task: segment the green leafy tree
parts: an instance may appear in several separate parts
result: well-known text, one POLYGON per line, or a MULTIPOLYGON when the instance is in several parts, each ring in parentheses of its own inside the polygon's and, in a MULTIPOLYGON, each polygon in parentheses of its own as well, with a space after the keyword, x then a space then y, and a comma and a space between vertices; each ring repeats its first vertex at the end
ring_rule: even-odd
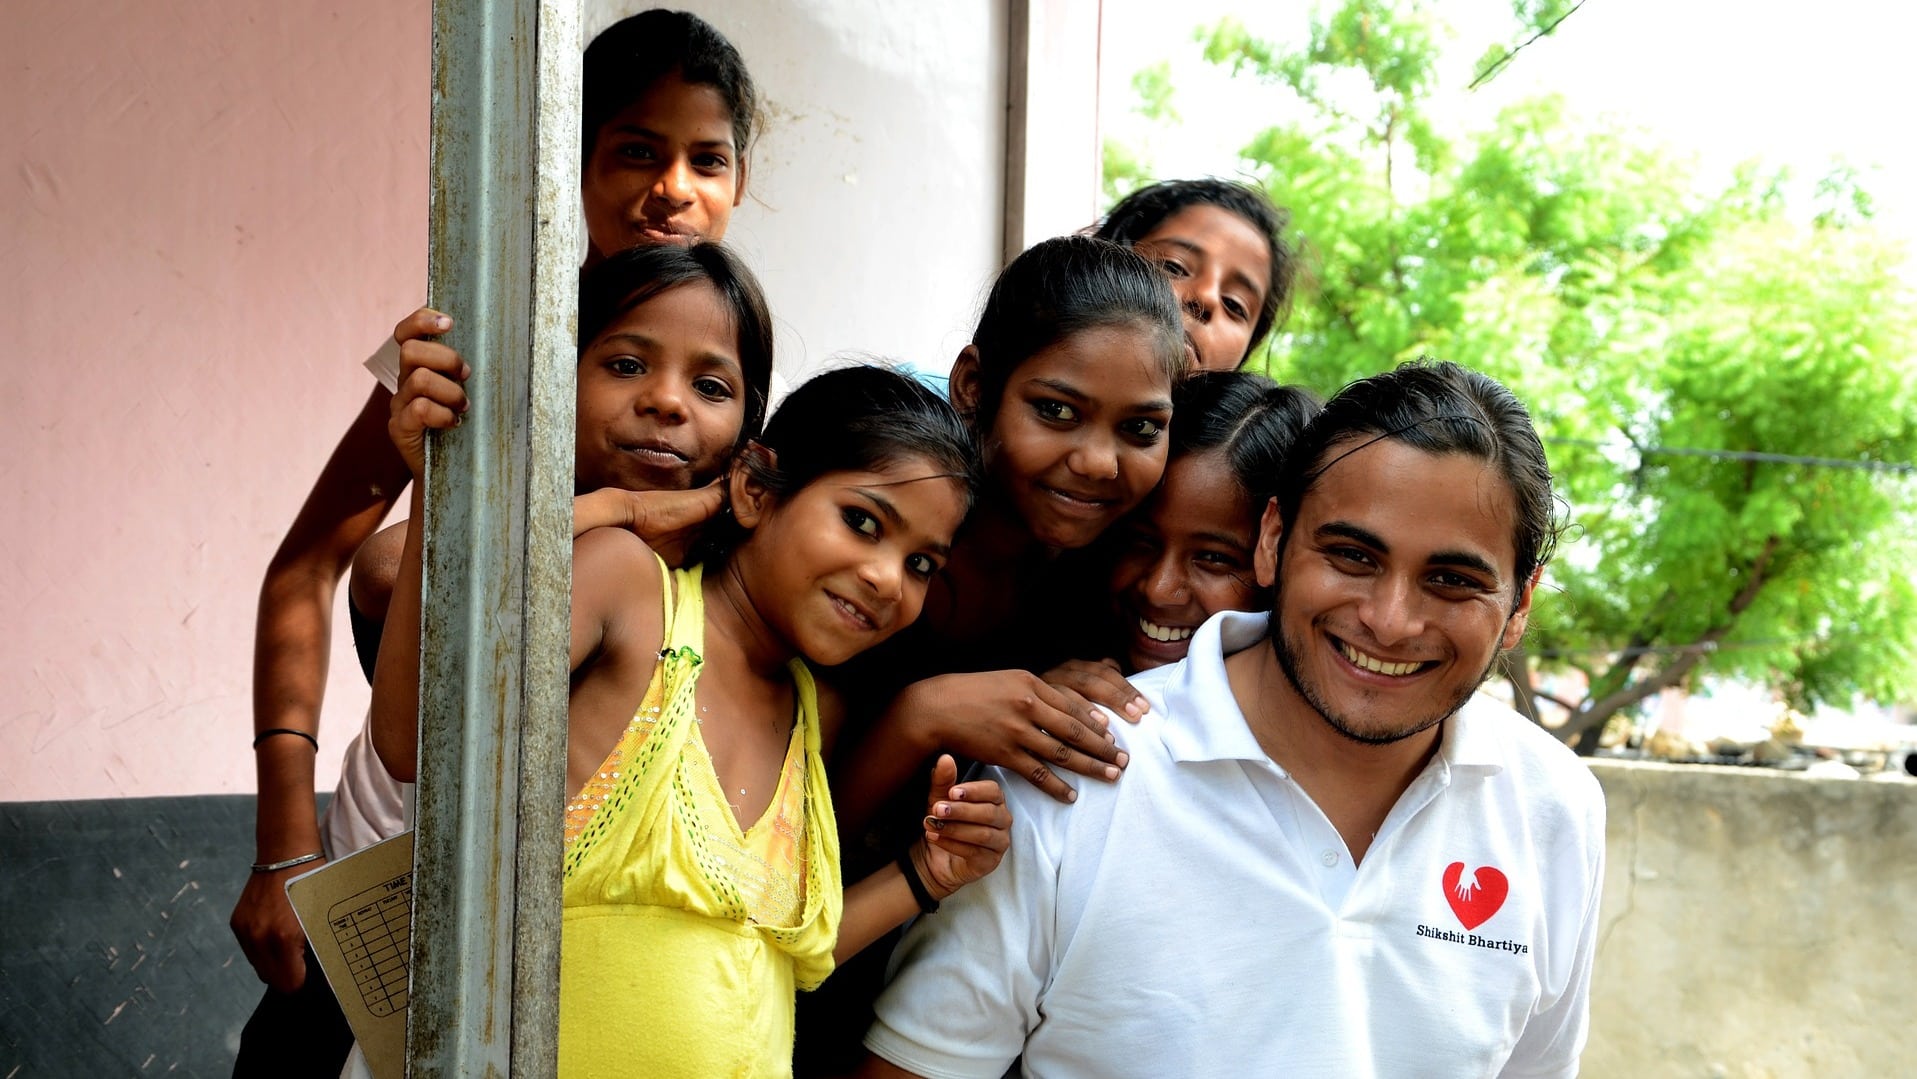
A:
MULTIPOLYGON (((1798 707, 1865 694, 1884 702, 1909 697, 1917 670, 1912 458, 1917 458, 1917 330, 1902 252, 1871 230, 1869 198, 1844 169, 1818 187, 1814 217, 1791 212, 1782 176, 1749 166, 1723 188, 1706 192, 1679 162, 1638 139, 1573 123, 1559 100, 1514 105, 1488 131, 1449 133, 1429 112, 1444 62, 1444 31, 1424 6, 1351 2, 1312 19, 1300 45, 1262 41, 1231 20, 1201 32, 1207 59, 1295 94, 1303 119, 1253 133, 1243 153, 1315 258, 1315 289, 1253 365, 1325 391, 1423 353, 1462 361, 1508 382, 1530 404, 1551 454, 1572 527, 1537 599, 1532 629, 1508 673, 1521 707, 1573 739, 1671 686, 1688 686, 1705 673, 1767 683, 1798 707), (1576 670, 1589 689, 1579 697, 1540 692, 1538 675, 1576 670)), ((1575 4, 1518 0, 1519 35, 1557 25, 1575 4)))
MULTIPOLYGON (((1102 187, 1108 203, 1114 203, 1138 187, 1150 182, 1154 176, 1148 154, 1135 151, 1114 139, 1106 138, 1102 144, 1102 187)), ((1169 63, 1161 62, 1134 74, 1130 84, 1139 102, 1132 110, 1148 119, 1162 123, 1175 123, 1181 120, 1172 102, 1173 92, 1169 63)))

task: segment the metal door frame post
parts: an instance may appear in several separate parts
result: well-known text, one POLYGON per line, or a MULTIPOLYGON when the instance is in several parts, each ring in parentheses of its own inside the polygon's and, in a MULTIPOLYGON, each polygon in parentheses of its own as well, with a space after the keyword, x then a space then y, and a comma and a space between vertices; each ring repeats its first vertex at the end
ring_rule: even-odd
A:
POLYGON ((552 1075, 556 1066, 561 846, 568 669, 579 166, 581 25, 579 0, 434 0, 429 301, 456 319, 448 340, 473 367, 463 425, 429 444, 426 492, 421 724, 407 1061, 413 1076, 552 1075))

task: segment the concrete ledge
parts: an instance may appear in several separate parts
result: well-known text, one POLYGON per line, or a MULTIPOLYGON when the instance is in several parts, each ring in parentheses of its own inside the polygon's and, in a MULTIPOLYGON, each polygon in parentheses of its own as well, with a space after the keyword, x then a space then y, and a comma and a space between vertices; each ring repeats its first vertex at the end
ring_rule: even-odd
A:
MULTIPOLYGON (((1609 806, 1608 864, 1585 1075, 1596 1078, 1651 1076, 1793 1077, 1910 1074, 1917 1059, 1917 1023, 1908 1012, 1917 973, 1917 783, 1822 779, 1762 770, 1595 761, 1609 806)), ((0 1079, 11 1076, 223 1075, 229 1073, 240 1029, 262 990, 225 925, 251 856, 252 797, 202 797, 0 804, 0 1079)))
POLYGON ((1593 999, 1592 1035, 1583 1059, 1584 1075, 1600 1078, 1648 1075, 1762 1077, 1910 1074, 1917 1065, 1917 1024, 1908 1011, 1917 977, 1917 782, 1813 778, 1758 769, 1600 761, 1591 766, 1607 794, 1608 862, 1593 999))

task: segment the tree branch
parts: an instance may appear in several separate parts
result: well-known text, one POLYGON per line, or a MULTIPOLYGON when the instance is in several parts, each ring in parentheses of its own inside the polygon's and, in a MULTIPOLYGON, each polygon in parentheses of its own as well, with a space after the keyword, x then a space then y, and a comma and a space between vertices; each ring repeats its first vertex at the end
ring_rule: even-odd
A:
POLYGON ((1648 646, 1653 638, 1653 634, 1641 629, 1639 633, 1630 638, 1623 647, 1616 652, 1616 658, 1600 676, 1592 677, 1587 673, 1590 687, 1594 689, 1607 685, 1624 685, 1628 683, 1633 673, 1649 653, 1648 646))
POLYGON ((1535 725, 1541 722, 1535 702, 1537 691, 1532 687, 1527 656, 1521 644, 1507 651, 1498 660, 1503 674, 1512 689, 1515 709, 1535 725))
POLYGON ((1752 564, 1747 582, 1731 600, 1725 621, 1685 647, 1679 657, 1657 673, 1626 686, 1591 703, 1588 708, 1574 713, 1569 721, 1555 732, 1560 740, 1568 742, 1618 712, 1678 683, 1702 662, 1733 629, 1739 616, 1753 603, 1766 581, 1767 568, 1780 543, 1780 537, 1770 536, 1752 564))
POLYGON ((1567 713, 1576 714, 1578 702, 1541 690, 1533 688, 1532 693, 1535 698, 1543 700, 1565 710, 1567 713))
POLYGON ((1541 29, 1509 51, 1479 74, 1467 87, 1467 91, 1475 90, 1478 86, 1487 81, 1509 64, 1519 52, 1540 39, 1552 33, 1559 25, 1583 6, 1585 0, 1579 0, 1572 7, 1547 26, 1541 29))
POLYGON ((1603 686, 1622 686, 1628 683, 1633 673, 1652 651, 1649 647, 1662 633, 1665 614, 1678 597, 1675 588, 1667 587, 1663 594, 1651 605, 1640 623, 1638 631, 1615 653, 1616 658, 1599 677, 1590 677, 1589 685, 1593 691, 1603 686))

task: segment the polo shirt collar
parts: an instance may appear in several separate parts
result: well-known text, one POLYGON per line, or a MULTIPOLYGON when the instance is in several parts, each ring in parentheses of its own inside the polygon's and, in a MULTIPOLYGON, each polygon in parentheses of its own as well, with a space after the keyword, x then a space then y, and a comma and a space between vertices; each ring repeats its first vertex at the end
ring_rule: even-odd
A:
MULTIPOLYGON (((1169 669, 1163 691, 1165 714, 1161 737, 1172 759, 1179 762, 1227 760, 1269 761, 1232 694, 1224 667, 1225 657, 1249 647, 1262 646, 1269 631, 1270 613, 1225 611, 1212 616, 1195 632, 1185 660, 1169 669)), ((1445 721, 1435 765, 1448 769, 1495 775, 1507 762, 1493 713, 1504 710, 1500 702, 1475 693, 1458 712, 1445 721)))
POLYGON ((1263 642, 1269 621, 1267 613, 1222 612, 1205 621, 1194 634, 1185 660, 1173 666, 1163 691, 1165 710, 1162 738, 1171 758, 1177 762, 1228 760, 1268 760, 1231 692, 1224 665, 1225 656, 1263 642))
POLYGON ((1453 715, 1445 721, 1439 756, 1450 769, 1494 775, 1507 765, 1505 747, 1497 732, 1496 712, 1509 711, 1498 701, 1478 691, 1453 715))

